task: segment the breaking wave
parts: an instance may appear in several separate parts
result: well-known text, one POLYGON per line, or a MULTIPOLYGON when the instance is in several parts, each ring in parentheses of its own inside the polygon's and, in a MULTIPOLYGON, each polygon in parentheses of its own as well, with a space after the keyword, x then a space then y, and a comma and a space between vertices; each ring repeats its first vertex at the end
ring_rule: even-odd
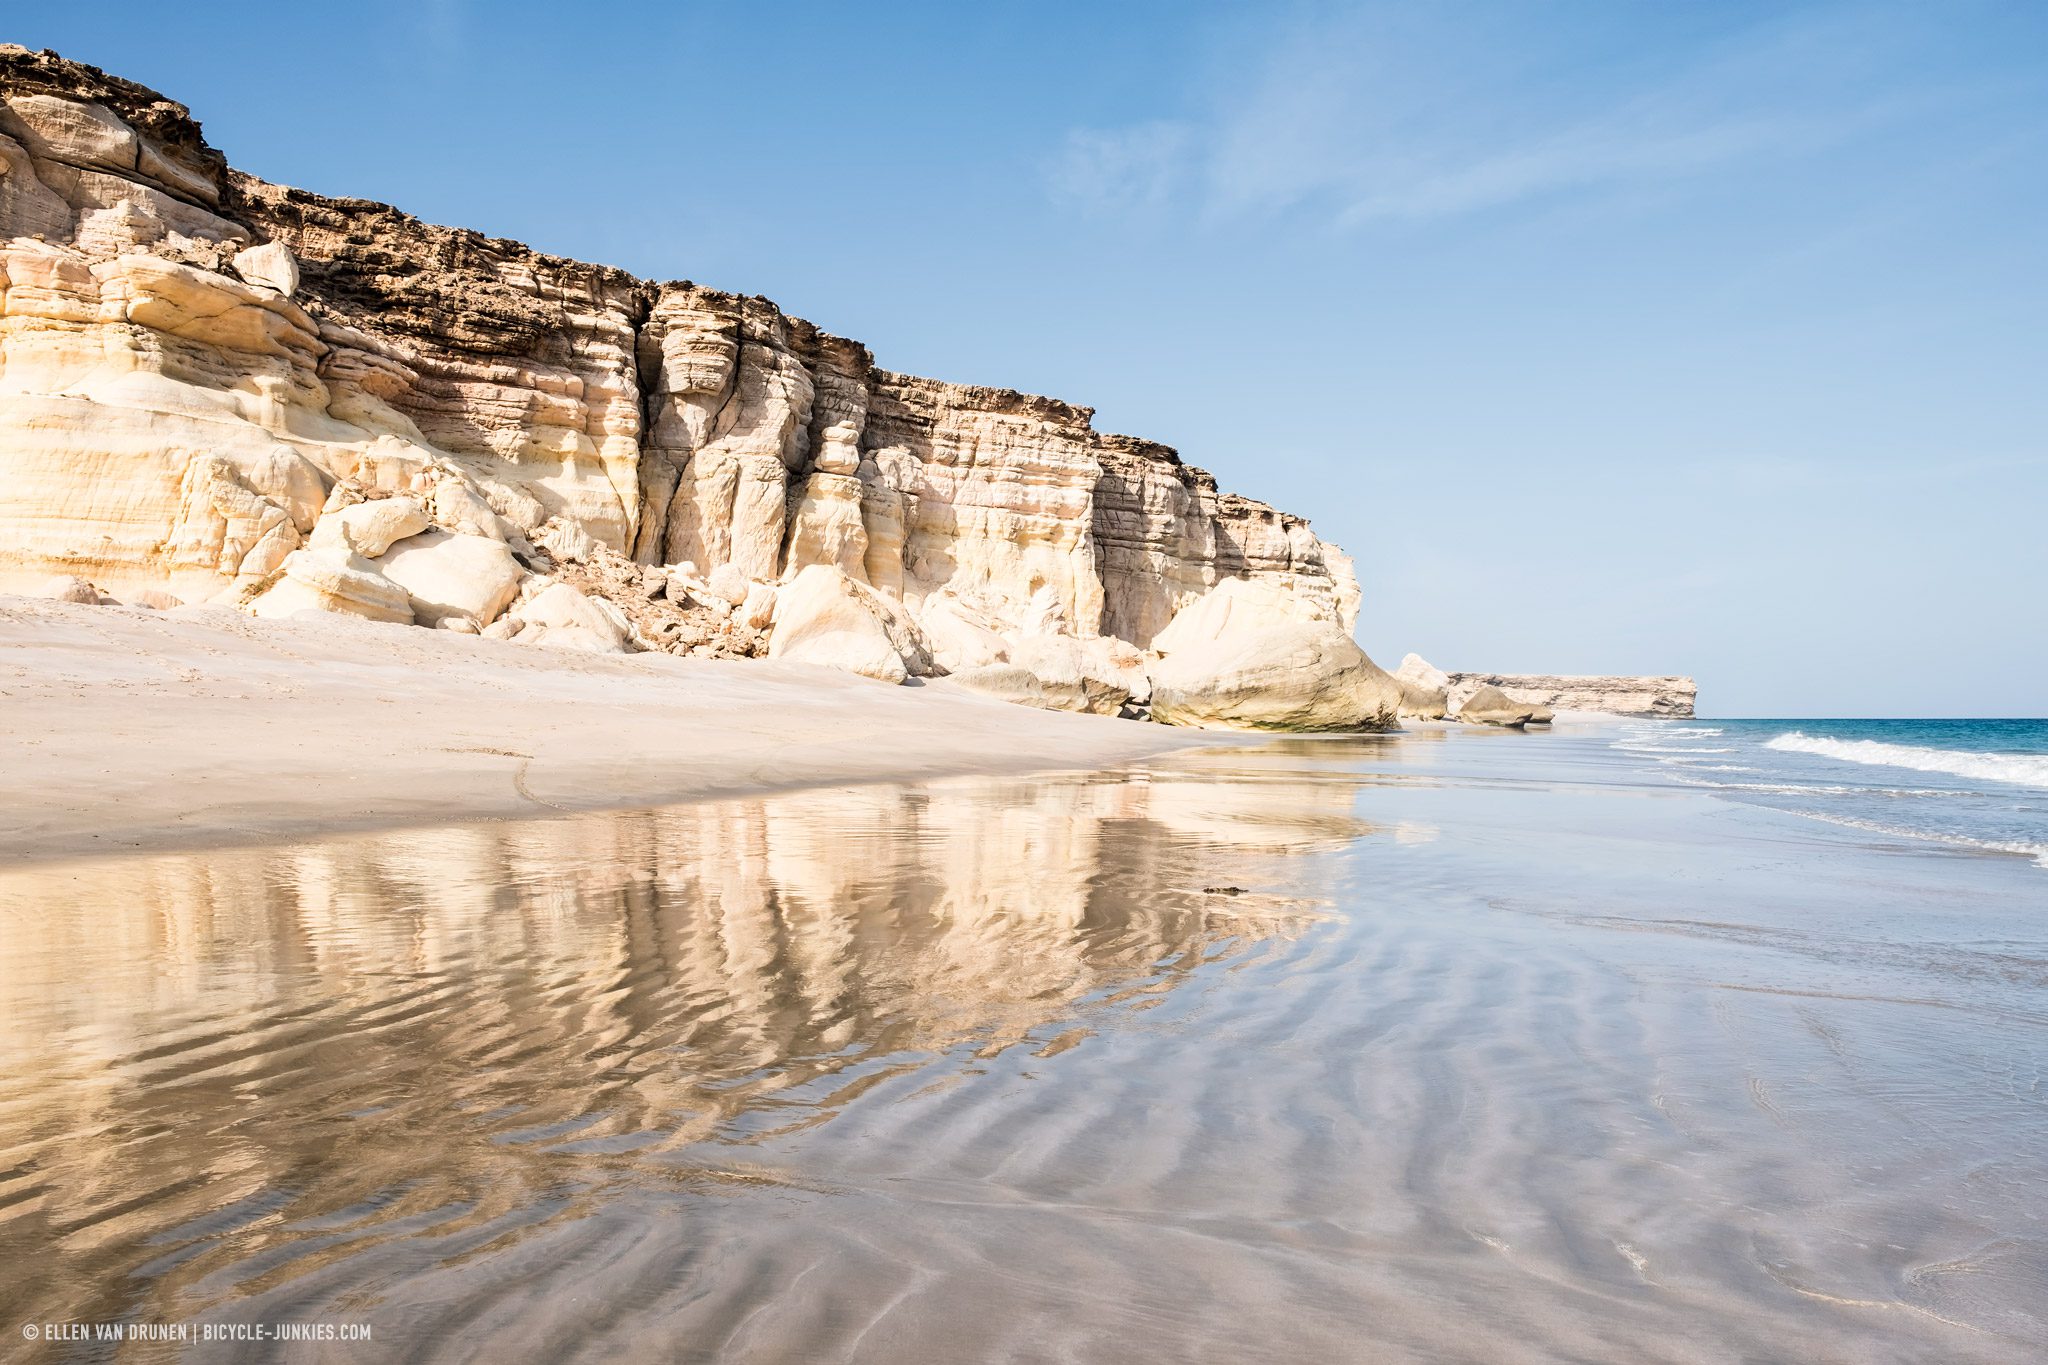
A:
POLYGON ((1769 739, 1765 747, 1775 750, 1809 754, 1847 762, 1895 767, 2048 789, 2048 754, 2009 754, 1945 750, 1867 740, 1843 740, 1795 731, 1769 739))

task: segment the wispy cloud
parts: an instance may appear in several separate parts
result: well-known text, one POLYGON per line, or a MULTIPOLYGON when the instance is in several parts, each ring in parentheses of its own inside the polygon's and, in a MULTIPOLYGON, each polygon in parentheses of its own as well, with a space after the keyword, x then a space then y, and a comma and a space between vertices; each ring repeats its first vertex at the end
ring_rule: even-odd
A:
POLYGON ((1090 212, 1133 213, 1161 208, 1180 187, 1180 182, 1190 164, 1191 130, 1185 123, 1156 121, 1110 130, 1076 129, 1069 132, 1058 152, 1048 160, 1045 170, 1051 192, 1058 201, 1090 212))
POLYGON ((1247 51, 1219 64, 1196 114, 1180 119, 1072 132, 1049 166, 1049 187, 1062 201, 1106 214, 1173 205, 1215 219, 1312 208, 1337 225, 1446 218, 1542 197, 1680 180, 1729 167, 1809 154, 1899 110, 1905 99, 1853 27, 1840 17, 1801 17, 1729 32, 1686 46, 1595 56, 1575 49, 1570 36, 1535 35, 1511 22, 1491 26, 1462 18, 1393 25, 1377 14, 1320 17, 1273 29, 1247 51))
POLYGON ((1494 154, 1478 154, 1415 167, 1354 194, 1337 216, 1346 225, 1381 218, 1427 219, 1476 211, 1554 192, 1587 189, 1625 182, 1676 178, 1759 155, 1781 155, 1807 140, 1800 128, 1783 120, 1763 118, 1660 131, 1619 129, 1605 124, 1570 129, 1494 154))

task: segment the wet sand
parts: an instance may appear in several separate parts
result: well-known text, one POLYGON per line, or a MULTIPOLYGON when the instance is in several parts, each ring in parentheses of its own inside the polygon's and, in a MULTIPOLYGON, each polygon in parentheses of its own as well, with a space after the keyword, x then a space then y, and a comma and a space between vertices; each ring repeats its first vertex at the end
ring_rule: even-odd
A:
POLYGON ((136 610, 0 596, 0 839, 0 862, 489 818, 633 806, 829 783, 910 779, 956 773, 1091 769, 1150 754, 1236 742, 1235 737, 1028 710, 946 687, 893 687, 839 671, 802 665, 571 653, 340 617, 260 622, 224 609, 136 610))
POLYGON ((1431 732, 1162 757, 1099 775, 973 778, 784 793, 674 807, 27 866, 0 874, 0 1278, 9 1319, 370 1323, 371 1343, 129 1351, 124 1360, 2030 1361, 2048 1350, 2040 1287, 2048 1278, 2048 936, 2036 867, 1891 845, 1674 787, 1598 733, 1431 732))

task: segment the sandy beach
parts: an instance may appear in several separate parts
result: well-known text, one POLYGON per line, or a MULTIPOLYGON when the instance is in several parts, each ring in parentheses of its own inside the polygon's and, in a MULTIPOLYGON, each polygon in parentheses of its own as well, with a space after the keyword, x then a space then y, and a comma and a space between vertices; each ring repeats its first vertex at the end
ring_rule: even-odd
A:
POLYGON ((226 610, 143 611, 0 596, 0 861, 59 858, 86 853, 247 841, 324 832, 665 803, 794 787, 923 778, 950 774, 1092 769, 1150 755, 1243 739, 1104 718, 1039 712, 936 684, 899 687, 806 665, 573 653, 344 618, 260 622, 226 610))
MULTIPOLYGON (((1875 836, 1711 794, 1685 772, 1724 762, 1736 731, 1651 724, 1526 734, 1467 726, 1154 755, 1107 771, 871 782, 525 819, 482 820, 0 866, 0 1152, 0 1282, 32 1323, 326 1323, 368 1339, 201 1346, 133 1356, 214 1361, 1210 1361, 2032 1361, 2041 1359, 2042 995, 2041 870, 2028 859, 1875 836)), ((699 711, 648 751, 705 743, 704 784, 763 735, 829 735, 850 709, 926 764, 988 762, 1017 736, 1152 736, 1158 727, 1019 716, 942 745, 897 715, 981 716, 938 694, 805 691, 808 679, 743 666, 706 674, 781 690, 781 705, 751 712, 684 674, 699 711)), ((249 713, 317 754, 349 737, 323 710, 376 717, 389 660, 315 690, 283 662, 256 668, 265 637, 208 676, 305 691, 249 713)), ((613 685, 617 666, 564 680, 497 651, 422 686, 510 690, 538 717, 613 685)), ((109 634, 196 632, 194 623, 101 615, 74 626, 118 733, 142 734, 149 707, 123 699, 100 648, 109 634)), ((383 783, 405 782, 405 747, 490 742, 484 728, 407 731, 399 718, 373 748, 383 783)), ((605 795, 608 768, 534 763, 545 793, 605 795)), ((508 775, 424 764, 437 793, 500 792, 508 775)), ((223 737, 198 698, 181 708, 194 772, 223 737)), ((92 709, 56 698, 36 714, 75 731, 92 709)), ((68 801, 113 820, 87 784, 68 801)))

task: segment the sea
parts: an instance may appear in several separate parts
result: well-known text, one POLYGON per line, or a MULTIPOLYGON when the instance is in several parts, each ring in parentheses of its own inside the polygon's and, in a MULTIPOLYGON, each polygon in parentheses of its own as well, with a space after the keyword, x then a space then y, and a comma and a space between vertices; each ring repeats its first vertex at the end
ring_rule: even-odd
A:
POLYGON ((1632 725, 1614 740, 1614 747, 1658 764, 1669 781, 1724 797, 1884 838, 1925 842, 1965 852, 2016 855, 2033 859, 2048 871, 2048 719, 1863 719, 1803 720, 1739 719, 1690 723, 1646 722, 1632 725))

